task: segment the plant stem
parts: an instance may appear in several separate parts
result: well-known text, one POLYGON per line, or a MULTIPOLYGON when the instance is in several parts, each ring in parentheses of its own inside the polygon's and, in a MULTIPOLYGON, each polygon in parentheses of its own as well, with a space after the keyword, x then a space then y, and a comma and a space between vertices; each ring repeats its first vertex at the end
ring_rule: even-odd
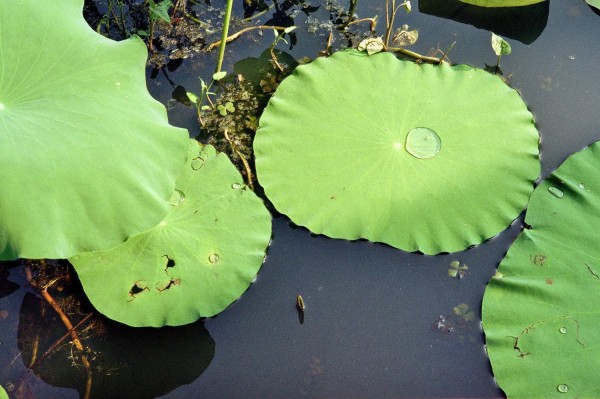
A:
POLYGON ((232 139, 229 137, 227 128, 226 130, 225 128, 224 135, 226 139, 229 143, 232 149, 238 156, 242 162, 246 171, 247 176, 246 176, 248 183, 248 185, 252 191, 254 191, 253 180, 253 175, 250 167, 246 159, 237 148, 234 143, 232 139))
POLYGON ((392 0, 392 13, 390 14, 389 0, 386 0, 386 33, 384 42, 386 47, 388 47, 390 38, 391 32, 393 28, 394 15, 393 11, 395 7, 395 0, 392 0))
POLYGON ((366 17, 368 18, 363 18, 351 21, 348 25, 348 26, 351 25, 364 22, 369 22, 370 24, 370 30, 372 34, 374 34, 377 20, 376 17, 366 17))
POLYGON ((350 0, 350 7, 348 13, 348 18, 346 22, 340 27, 340 30, 343 30, 347 28, 350 24, 353 18, 358 1, 359 0, 350 0))
POLYGON ((217 73, 221 71, 227 40, 226 40, 228 36, 229 26, 233 4, 233 0, 227 0, 225 13, 223 21, 222 37, 221 40, 215 73, 217 73))
POLYGON ((436 57, 426 56, 403 48, 387 47, 386 50, 391 52, 400 53, 416 59, 422 61, 435 64, 439 64, 443 62, 443 58, 441 59, 436 57))
POLYGON ((245 28, 223 39, 210 44, 206 48, 207 51, 211 51, 218 47, 220 47, 224 41, 228 43, 232 42, 244 33, 254 30, 259 30, 274 29, 278 31, 283 31, 287 28, 284 27, 265 25, 258 26, 253 26, 245 28))

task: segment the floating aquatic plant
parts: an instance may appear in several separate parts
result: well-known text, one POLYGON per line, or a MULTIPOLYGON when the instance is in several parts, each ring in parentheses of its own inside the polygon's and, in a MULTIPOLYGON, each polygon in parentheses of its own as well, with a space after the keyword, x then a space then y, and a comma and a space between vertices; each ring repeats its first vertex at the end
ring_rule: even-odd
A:
POLYGON ((590 5, 591 6, 595 7, 596 9, 600 9, 600 0, 586 0, 586 3, 590 5))
POLYGON ((600 251, 598 245, 600 238, 600 142, 568 158, 547 180, 536 188, 531 198, 525 221, 531 228, 525 229, 514 242, 488 286, 484 296, 482 314, 488 352, 496 380, 509 397, 548 397, 568 391, 569 397, 600 397, 600 389, 595 371, 598 365, 597 341, 600 337, 598 310, 600 306, 600 251))
POLYGON ((539 3, 548 0, 458 0, 464 3, 470 4, 483 7, 515 7, 526 6, 539 3))
POLYGON ((469 66, 423 65, 398 60, 390 53, 367 55, 351 49, 300 67, 282 82, 263 114, 254 143, 258 180, 277 209, 313 232, 337 238, 352 239, 364 238, 385 243, 409 251, 421 251, 428 254, 458 251, 481 242, 505 229, 525 207, 539 173, 538 143, 539 137, 531 114, 516 91, 491 74, 469 66))
POLYGON ((144 71, 147 53, 144 43, 138 38, 117 42, 105 38, 90 29, 82 16, 83 0, 57 0, 49 7, 41 7, 38 1, 25 0, 17 2, 0 1, 0 212, 0 259, 29 258, 65 258, 80 252, 109 248, 156 225, 169 211, 168 200, 186 159, 188 135, 186 131, 169 125, 164 107, 150 96, 147 90, 144 71))
POLYGON ((195 140, 191 140, 188 161, 183 173, 178 179, 171 201, 171 211, 157 226, 142 234, 132 237, 122 244, 109 250, 80 254, 70 259, 78 274, 85 292, 92 303, 100 312, 113 319, 132 326, 149 326, 180 325, 217 314, 242 295, 255 277, 263 261, 271 233, 271 217, 261 200, 245 186, 241 175, 224 154, 217 154, 213 146, 200 146, 195 140))

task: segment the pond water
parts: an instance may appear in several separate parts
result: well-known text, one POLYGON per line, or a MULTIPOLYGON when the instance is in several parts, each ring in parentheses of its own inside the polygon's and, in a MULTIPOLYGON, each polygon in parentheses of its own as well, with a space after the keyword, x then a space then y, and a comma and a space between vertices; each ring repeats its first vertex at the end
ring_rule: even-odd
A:
MULTIPOLYGON (((387 246, 364 241, 348 242, 314 235, 280 215, 273 220, 273 239, 267 257, 255 282, 241 298, 216 317, 178 328, 134 329, 106 321, 94 338, 94 355, 107 361, 104 373, 95 375, 95 398, 163 398, 309 398, 504 397, 493 378, 479 322, 482 297, 488 281, 522 226, 522 217, 494 239, 462 252, 437 256, 406 253, 387 246), (459 280, 448 275, 453 261, 469 266, 459 280), (306 307, 302 320, 296 308, 296 296, 302 294, 306 307)), ((597 117, 600 88, 597 72, 600 30, 600 16, 581 0, 554 0, 542 5, 531 20, 510 16, 497 31, 511 43, 512 54, 501 58, 502 75, 518 90, 534 115, 541 135, 542 178, 547 176, 569 155, 600 139, 597 117)), ((66 333, 63 326, 50 321, 51 308, 44 310, 27 282, 21 262, 2 262, 0 272, 0 384, 11 390, 11 398, 78 398, 85 384, 85 371, 79 366, 72 366, 65 348, 60 355, 50 355, 34 374, 27 367, 34 335, 43 349, 66 333)), ((448 56, 453 63, 466 63, 483 68, 497 62, 490 45, 490 32, 464 22, 478 19, 463 9, 452 13, 414 0, 411 14, 399 13, 398 22, 419 30, 419 41, 410 49, 425 54, 437 48, 444 50, 456 42, 448 56)), ((188 128, 193 136, 201 134, 192 109, 171 99, 175 86, 198 91, 200 76, 207 81, 215 66, 216 53, 194 53, 173 70, 147 71, 150 94, 169 107, 170 123, 188 128)), ((324 27, 330 16, 324 1, 310 0, 311 5, 320 7, 307 13, 292 7, 298 42, 291 49, 282 42, 278 47, 296 59, 315 56, 325 48, 328 32, 324 27)), ((224 69, 231 72, 238 61, 259 56, 273 41, 269 30, 262 36, 252 33, 227 46, 224 69)), ((360 2, 357 12, 360 17, 380 16, 378 34, 384 34, 384 1, 360 2)), ((262 24, 274 16, 271 9, 255 21, 262 24)), ((335 34, 334 49, 346 46, 341 36, 335 34)), ((239 1, 234 12, 239 19, 244 14, 239 1)), ((213 8, 224 9, 224 1, 212 1, 213 8)))

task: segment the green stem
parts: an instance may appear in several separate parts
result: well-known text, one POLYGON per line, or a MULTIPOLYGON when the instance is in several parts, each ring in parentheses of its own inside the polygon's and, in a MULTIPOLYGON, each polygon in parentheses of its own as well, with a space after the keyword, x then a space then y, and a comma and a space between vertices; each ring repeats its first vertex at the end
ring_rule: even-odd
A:
POLYGON ((217 73, 221 71, 225 50, 226 44, 226 40, 228 36, 229 25, 230 21, 233 4, 233 0, 227 0, 225 13, 223 23, 223 27, 220 46, 219 51, 215 73, 217 73))

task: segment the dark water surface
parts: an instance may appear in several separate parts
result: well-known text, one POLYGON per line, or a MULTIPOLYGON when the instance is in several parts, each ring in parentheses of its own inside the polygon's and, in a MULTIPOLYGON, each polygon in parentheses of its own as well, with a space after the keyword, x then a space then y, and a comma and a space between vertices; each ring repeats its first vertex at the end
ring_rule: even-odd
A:
MULTIPOLYGON (((363 241, 351 242, 313 236, 306 229, 293 227, 284 216, 273 220, 273 239, 267 258, 255 282, 241 298, 218 316, 183 328, 168 329, 163 333, 112 326, 120 344, 106 345, 106 341, 117 340, 108 335, 104 341, 103 356, 120 358, 132 369, 120 385, 106 390, 102 397, 223 398, 327 398, 503 397, 502 391, 495 385, 479 325, 481 300, 488 280, 521 228, 522 218, 494 239, 463 252, 433 257, 402 252, 387 246, 363 241), (463 280, 448 277, 449 264, 456 259, 470 267, 463 280), (471 322, 453 314, 453 307, 466 303, 477 319, 471 322), (302 325, 294 301, 299 292, 307 305, 302 325)), ((553 0, 537 15, 528 32, 503 24, 500 31, 512 45, 512 54, 502 58, 501 69, 510 84, 519 90, 535 117, 542 139, 542 178, 551 173, 567 156, 600 139, 598 116, 600 98, 599 57, 600 17, 581 0, 553 0)), ((453 63, 467 63, 481 68, 497 63, 490 46, 490 32, 458 21, 469 17, 466 10, 453 13, 455 20, 438 17, 447 12, 413 0, 413 11, 408 17, 399 12, 398 25, 405 23, 420 31, 419 41, 411 49, 424 54, 435 48, 446 49, 456 40, 449 57, 453 63)), ((28 373, 18 343, 18 329, 33 301, 21 267, 15 262, 8 277, 0 275, 0 317, 0 384, 10 387, 28 373)), ((149 80, 149 91, 164 104, 170 103, 170 123, 188 128, 194 136, 200 132, 191 109, 170 101, 173 83, 197 91, 199 75, 206 79, 211 75, 216 54, 191 56, 176 71, 161 73, 149 80)), ((64 367, 49 371, 45 382, 33 375, 27 383, 36 398, 78 398, 77 391, 56 386, 80 387, 86 373, 65 363, 64 367)), ((313 58, 325 45, 328 32, 322 28, 311 34, 314 20, 327 20, 329 14, 322 8, 307 16, 300 12, 295 18, 299 43, 291 50, 282 43, 279 47, 298 59, 304 56, 313 58)), ((232 64, 246 57, 258 57, 272 41, 271 31, 263 35, 240 40, 228 46, 224 69, 232 71, 232 64)), ((359 17, 379 15, 379 34, 384 34, 384 1, 359 1, 359 17)), ((211 3, 215 7, 224 7, 224 1, 211 3)), ((268 13, 258 21, 265 22, 272 15, 268 13)), ((235 15, 243 15, 239 3, 235 15)), ((338 40, 333 47, 344 47, 338 40)))

